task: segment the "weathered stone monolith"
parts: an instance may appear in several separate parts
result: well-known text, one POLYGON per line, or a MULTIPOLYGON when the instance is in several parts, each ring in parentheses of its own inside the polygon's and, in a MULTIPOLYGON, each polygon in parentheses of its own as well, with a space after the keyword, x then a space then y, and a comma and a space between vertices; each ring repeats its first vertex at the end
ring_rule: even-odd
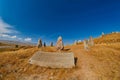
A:
POLYGON ((78 43, 77 39, 76 41, 75 39, 74 45, 77 45, 78 43))
POLYGON ((40 39, 39 38, 37 46, 38 48, 42 47, 42 40, 40 39))
POLYGON ((84 40, 83 42, 84 44, 84 49, 87 50, 89 49, 88 42, 88 40, 84 40))
POLYGON ((50 46, 53 47, 53 42, 52 43, 51 41, 50 46))
POLYGON ((92 37, 92 35, 89 40, 89 46, 94 46, 94 41, 92 37))
POLYGON ((80 40, 78 40, 78 43, 83 42, 80 40))
POLYGON ((56 49, 60 51, 64 49, 64 45, 62 39, 61 35, 60 37, 59 35, 56 45, 56 49))
POLYGON ((105 35, 103 31, 102 34, 103 37, 105 35))
POLYGON ((44 41, 43 47, 46 47, 46 43, 44 41))

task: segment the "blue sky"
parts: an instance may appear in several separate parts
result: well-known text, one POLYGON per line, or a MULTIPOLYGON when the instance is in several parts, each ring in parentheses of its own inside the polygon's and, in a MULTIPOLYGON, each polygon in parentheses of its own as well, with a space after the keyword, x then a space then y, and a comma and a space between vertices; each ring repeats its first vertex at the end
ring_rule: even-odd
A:
POLYGON ((52 42, 51 41, 55 42, 56 41, 58 36, 60 35, 62 36, 65 43, 71 43, 75 41, 76 40, 81 40, 86 39, 90 36, 91 36, 95 37, 100 35, 102 32, 107 33, 109 33, 113 31, 120 31, 120 0, 0 0, 0 38, 3 39, 18 40, 25 41, 38 42, 36 41, 40 38, 44 41, 48 43, 52 42))

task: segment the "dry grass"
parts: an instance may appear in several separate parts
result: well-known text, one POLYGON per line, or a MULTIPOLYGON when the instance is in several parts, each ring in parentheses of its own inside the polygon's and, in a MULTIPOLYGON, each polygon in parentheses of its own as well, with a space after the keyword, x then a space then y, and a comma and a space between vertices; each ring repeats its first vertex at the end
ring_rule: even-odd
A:
POLYGON ((0 52, 0 80, 120 80, 120 44, 119 42, 115 43, 117 42, 109 44, 95 44, 95 46, 90 48, 88 51, 84 50, 83 45, 84 44, 70 46, 66 46, 65 49, 70 49, 78 59, 76 67, 72 69, 56 69, 46 68, 35 65, 33 65, 29 64, 29 60, 35 52, 39 50, 49 52, 54 52, 57 50, 53 47, 49 47, 43 48, 37 49, 39 48, 33 47, 19 48, 19 50, 11 51, 0 52))
POLYGON ((107 34, 101 37, 97 38, 94 40, 96 44, 107 44, 116 43, 120 42, 120 33, 114 33, 110 34, 107 34))
POLYGON ((120 78, 120 50, 116 50, 119 48, 120 48, 120 46, 116 45, 118 47, 111 48, 104 46, 99 46, 101 45, 97 46, 91 49, 89 56, 90 54, 90 56, 95 58, 97 60, 93 62, 97 62, 93 64, 92 65, 92 69, 97 75, 101 77, 102 80, 119 80, 120 78))
POLYGON ((66 74, 72 71, 69 69, 55 69, 45 68, 34 65, 29 64, 29 60, 32 55, 37 51, 39 50, 46 51, 51 51, 51 52, 55 50, 51 47, 48 47, 39 49, 35 47, 34 48, 22 49, 21 49, 17 51, 1 52, 0 55, 0 79, 5 80, 7 79, 12 80, 16 80, 21 78, 25 78, 25 76, 31 77, 30 76, 30 74, 33 79, 34 77, 34 76, 39 76, 36 74, 40 74, 39 77, 43 75, 46 76, 46 79, 51 78, 52 75, 53 77, 53 75, 57 77, 54 77, 55 79, 60 78, 62 77, 62 79, 64 75, 65 77, 65 74, 68 75, 66 74), (35 75, 33 76, 31 75, 35 75))

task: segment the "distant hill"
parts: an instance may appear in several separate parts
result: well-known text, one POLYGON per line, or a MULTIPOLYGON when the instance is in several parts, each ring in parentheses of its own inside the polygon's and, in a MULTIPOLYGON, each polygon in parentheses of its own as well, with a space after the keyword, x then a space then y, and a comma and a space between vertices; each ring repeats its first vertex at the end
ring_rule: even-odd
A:
POLYGON ((35 44, 34 43, 24 42, 16 41, 4 40, 0 40, 0 46, 12 46, 16 45, 25 46, 35 46, 35 44))
POLYGON ((8 46, 10 45, 0 42, 0 46, 8 46))

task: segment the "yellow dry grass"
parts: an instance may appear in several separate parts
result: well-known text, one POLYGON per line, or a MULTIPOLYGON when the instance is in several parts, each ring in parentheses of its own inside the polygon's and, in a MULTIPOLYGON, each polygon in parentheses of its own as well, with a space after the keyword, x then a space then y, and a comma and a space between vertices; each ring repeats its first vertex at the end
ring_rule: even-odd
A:
POLYGON ((39 49, 35 47, 33 48, 25 49, 21 49, 17 51, 9 51, 0 53, 0 62, 1 60, 0 65, 0 79, 5 80, 16 80, 22 78, 22 75, 24 79, 24 76, 28 76, 29 78, 29 75, 33 75, 38 74, 43 75, 47 75, 46 78, 49 78, 47 77, 52 78, 49 76, 57 75, 55 76, 61 77, 62 75, 65 76, 62 74, 66 74, 66 72, 70 72, 70 70, 68 69, 64 70, 66 69, 55 69, 45 68, 34 65, 32 65, 28 63, 30 58, 36 51, 40 50, 44 51, 48 50, 46 51, 50 51, 53 49, 49 47, 45 49, 43 48, 39 49))
POLYGON ((70 46, 66 46, 65 49, 70 49, 78 59, 76 67, 72 69, 56 69, 46 68, 35 65, 29 64, 29 60, 35 52, 39 50, 44 51, 50 52, 54 52, 57 50, 53 47, 49 47, 41 48, 39 49, 35 47, 27 48, 19 48, 19 50, 14 51, 10 51, 0 52, 0 80, 120 80, 120 44, 119 42, 115 43, 117 42, 113 43, 107 44, 95 44, 95 46, 91 47, 90 48, 88 51, 84 50, 83 44, 70 46))
POLYGON ((115 43, 120 42, 120 33, 110 33, 112 34, 107 34, 101 37, 97 38, 94 40, 96 44, 104 44, 115 43))

